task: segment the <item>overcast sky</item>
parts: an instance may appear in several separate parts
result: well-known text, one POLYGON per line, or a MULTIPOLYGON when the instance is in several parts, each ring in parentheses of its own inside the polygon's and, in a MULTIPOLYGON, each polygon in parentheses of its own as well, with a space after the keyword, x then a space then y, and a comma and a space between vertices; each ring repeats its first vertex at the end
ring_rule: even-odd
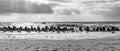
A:
POLYGON ((81 22, 88 21, 86 22, 91 21, 120 21, 120 0, 0 0, 0 22, 81 22))

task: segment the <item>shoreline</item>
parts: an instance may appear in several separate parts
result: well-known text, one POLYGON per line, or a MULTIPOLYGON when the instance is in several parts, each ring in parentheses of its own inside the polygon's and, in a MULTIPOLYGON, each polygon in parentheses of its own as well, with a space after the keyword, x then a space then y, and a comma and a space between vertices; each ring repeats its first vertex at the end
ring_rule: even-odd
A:
POLYGON ((7 33, 3 34, 1 32, 0 37, 0 39, 38 39, 51 40, 76 40, 89 39, 97 39, 106 38, 110 38, 114 37, 116 40, 118 38, 119 40, 120 34, 118 33, 114 34, 110 33, 103 33, 99 32, 93 33, 88 33, 82 32, 81 34, 79 33, 62 33, 64 34, 58 33, 51 33, 53 34, 45 33, 27 33, 29 34, 25 33, 17 34, 18 33, 11 34, 7 33))

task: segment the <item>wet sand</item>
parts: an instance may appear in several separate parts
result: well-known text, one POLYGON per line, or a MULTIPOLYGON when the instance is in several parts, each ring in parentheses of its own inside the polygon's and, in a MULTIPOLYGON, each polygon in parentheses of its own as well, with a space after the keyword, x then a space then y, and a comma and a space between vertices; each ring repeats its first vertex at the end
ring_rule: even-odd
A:
POLYGON ((113 50, 113 49, 117 51, 120 51, 120 39, 106 38, 102 38, 98 39, 91 39, 77 40, 43 40, 33 39, 35 40, 31 39, 8 39, 10 40, 6 39, 1 39, 0 42, 0 51, 6 51, 4 50, 9 51, 46 51, 48 50, 42 50, 45 49, 50 49, 48 51, 54 51, 56 49, 58 51, 58 50, 65 51, 69 51, 66 49, 73 49, 70 51, 75 51, 76 47, 80 51, 81 48, 81 51, 83 50, 84 51, 84 50, 87 51, 89 49, 90 50, 91 49, 93 51, 104 50, 106 49, 103 48, 109 48, 107 49, 106 50, 113 50))

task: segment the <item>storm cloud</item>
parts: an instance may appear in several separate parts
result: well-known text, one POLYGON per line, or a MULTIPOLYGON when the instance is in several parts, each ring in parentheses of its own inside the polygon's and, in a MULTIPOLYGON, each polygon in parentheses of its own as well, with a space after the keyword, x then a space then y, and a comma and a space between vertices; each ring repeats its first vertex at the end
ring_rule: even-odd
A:
POLYGON ((53 11, 50 5, 46 4, 41 4, 31 3, 23 0, 19 0, 12 2, 12 0, 0 0, 0 14, 6 14, 15 13, 28 14, 52 14, 53 12, 53 11))

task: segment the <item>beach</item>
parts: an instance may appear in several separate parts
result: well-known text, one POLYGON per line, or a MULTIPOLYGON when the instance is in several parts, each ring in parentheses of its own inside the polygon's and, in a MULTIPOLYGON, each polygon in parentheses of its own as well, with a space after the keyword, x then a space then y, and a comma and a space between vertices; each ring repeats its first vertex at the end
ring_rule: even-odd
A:
POLYGON ((104 50, 108 51, 106 50, 110 51, 111 50, 120 51, 120 40, 118 35, 115 36, 111 35, 111 37, 101 38, 103 37, 99 38, 100 36, 97 38, 93 37, 95 38, 88 38, 91 37, 93 36, 86 36, 87 38, 85 38, 81 36, 81 39, 77 37, 77 39, 75 36, 71 35, 72 36, 68 35, 63 35, 65 36, 60 35, 56 35, 56 36, 53 34, 55 36, 49 35, 47 37, 47 34, 37 35, 38 34, 34 35, 35 34, 31 35, 30 34, 28 35, 20 35, 22 34, 16 35, 13 34, 9 35, 11 34, 6 34, 6 36, 0 35, 1 37, 5 37, 3 38, 5 39, 1 38, 0 41, 1 39, 0 44, 0 50, 3 51, 56 51, 54 50, 59 51, 70 51, 68 50, 73 51, 81 51, 79 50, 84 51, 90 50, 93 51, 100 51, 104 50), (57 37, 59 36, 63 37, 68 36, 68 37, 62 39, 62 37, 60 40, 60 37, 55 39, 55 37, 57 37), (42 37, 41 39, 39 38, 42 37), (35 37, 36 35, 36 39, 35 37))

